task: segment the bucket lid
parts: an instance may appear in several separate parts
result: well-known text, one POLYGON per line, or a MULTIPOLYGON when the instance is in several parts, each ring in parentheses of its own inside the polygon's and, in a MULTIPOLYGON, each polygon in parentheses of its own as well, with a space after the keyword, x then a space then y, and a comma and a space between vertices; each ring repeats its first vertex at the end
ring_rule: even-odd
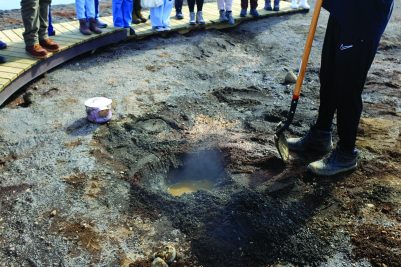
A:
POLYGON ((104 97, 95 97, 93 98, 88 99, 85 101, 85 105, 86 107, 95 108, 103 108, 111 104, 112 102, 112 100, 104 97))

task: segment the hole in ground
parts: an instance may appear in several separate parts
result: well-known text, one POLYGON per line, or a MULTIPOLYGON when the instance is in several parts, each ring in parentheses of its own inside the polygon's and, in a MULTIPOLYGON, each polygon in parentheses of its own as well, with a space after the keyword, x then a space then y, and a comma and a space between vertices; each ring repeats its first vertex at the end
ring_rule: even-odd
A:
POLYGON ((224 166, 223 154, 218 149, 213 149, 211 150, 206 150, 189 153, 182 155, 182 161, 183 165, 181 167, 170 170, 167 176, 166 184, 168 193, 174 196, 180 196, 187 193, 192 193, 201 190, 211 190, 226 176, 224 166))

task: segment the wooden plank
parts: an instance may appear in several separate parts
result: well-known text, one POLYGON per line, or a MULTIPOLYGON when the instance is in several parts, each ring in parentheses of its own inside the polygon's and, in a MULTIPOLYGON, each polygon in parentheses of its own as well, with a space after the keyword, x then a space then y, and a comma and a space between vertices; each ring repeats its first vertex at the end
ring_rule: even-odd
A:
POLYGON ((13 42, 19 42, 23 41, 22 37, 20 36, 19 36, 12 31, 14 30, 3 30, 5 31, 1 31, 13 42))
POLYGON ((19 74, 23 72, 24 70, 25 69, 16 68, 8 66, 6 66, 3 64, 1 64, 0 67, 0 73, 4 72, 9 73, 19 74))
POLYGON ((1 72, 0 73, 0 78, 13 80, 18 77, 18 74, 13 73, 1 72))
POLYGON ((1 31, 0 32, 0 40, 5 41, 3 42, 9 43, 13 41, 6 35, 1 31))
POLYGON ((13 32, 21 38, 21 40, 24 40, 23 35, 23 34, 25 30, 23 28, 20 28, 16 29, 12 29, 13 32))
MULTIPOLYGON (((63 22, 65 23, 60 23, 60 25, 73 32, 75 32, 79 33, 79 28, 77 27, 75 27, 71 24, 73 23, 69 23, 63 22)), ((79 22, 74 22, 77 23, 79 22)))
POLYGON ((8 67, 12 67, 14 68, 26 70, 27 69, 32 65, 31 63, 15 62, 7 62, 2 64, 1 65, 1 66, 8 67))
POLYGON ((56 36, 57 36, 63 33, 70 32, 70 30, 66 29, 66 28, 59 24, 53 24, 53 28, 54 28, 56 32, 56 36))
POLYGON ((3 88, 8 85, 11 81, 10 79, 2 78, 0 78, 0 90, 1 92, 3 88))

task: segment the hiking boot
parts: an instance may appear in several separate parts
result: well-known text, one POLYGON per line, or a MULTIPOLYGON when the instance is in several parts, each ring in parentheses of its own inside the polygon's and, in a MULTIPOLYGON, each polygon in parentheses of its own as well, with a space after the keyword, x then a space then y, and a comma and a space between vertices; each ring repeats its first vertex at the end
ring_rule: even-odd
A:
POLYGON ((41 59, 46 58, 46 57, 48 54, 46 50, 39 44, 36 44, 32 46, 26 46, 26 48, 25 49, 28 54, 38 59, 41 59))
POLYGON ((203 15, 202 11, 198 11, 196 14, 196 23, 202 25, 206 24, 205 23, 204 18, 203 20, 203 15))
POLYGON ((222 23, 229 21, 228 20, 226 13, 226 11, 224 10, 219 10, 219 16, 220 14, 219 19, 219 21, 222 23))
POLYGON ((307 2, 307 0, 301 0, 299 6, 300 7, 306 9, 310 9, 310 6, 307 2))
POLYGON ((247 15, 247 9, 241 9, 240 16, 241 17, 246 17, 247 15))
POLYGON ((0 41, 0 49, 4 49, 7 48, 7 44, 4 42, 0 41))
POLYGON ((136 13, 137 16, 141 22, 142 23, 148 22, 147 21, 147 20, 143 15, 141 12, 141 10, 137 10, 136 13))
POLYGON ((82 34, 85 35, 91 35, 92 33, 89 28, 86 19, 80 19, 79 21, 80 25, 79 29, 82 34))
POLYGON ((324 176, 330 176, 341 173, 349 171, 356 169, 357 165, 358 152, 355 149, 353 152, 349 152, 343 151, 338 145, 329 155, 322 159, 311 163, 308 165, 307 170, 317 175, 324 176))
POLYGON ((304 136, 300 138, 288 138, 287 141, 288 147, 290 151, 299 152, 315 152, 316 154, 323 155, 329 153, 333 146, 331 131, 323 131, 316 128, 312 126, 308 132, 304 136))
POLYGON ((96 19, 92 18, 89 18, 89 27, 90 31, 97 34, 101 34, 102 32, 102 30, 101 29, 97 27, 97 23, 96 19))
POLYGON ((49 38, 41 40, 40 39, 39 43, 43 48, 50 52, 58 52, 60 49, 59 45, 51 39, 49 38))
POLYGON ((176 11, 176 13, 175 17, 177 20, 181 20, 184 19, 183 13, 180 11, 176 11))
POLYGON ((107 28, 108 25, 104 22, 97 18, 96 21, 98 29, 99 28, 107 28))
POLYGON ((271 1, 269 0, 265 0, 265 4, 264 9, 268 11, 272 11, 273 10, 271 5, 271 1))
POLYGON ((235 21, 232 15, 232 11, 226 11, 226 15, 228 22, 230 25, 234 25, 235 23, 235 21))
POLYGON ((258 12, 256 9, 251 9, 250 11, 250 15, 254 17, 259 17, 259 13, 258 12))
POLYGON ((273 11, 279 11, 280 7, 279 4, 280 0, 274 0, 274 4, 273 11))
POLYGON ((135 11, 134 11, 132 15, 132 24, 140 24, 141 22, 140 18, 138 17, 135 11))
POLYGON ((2 56, 0 56, 0 64, 5 63, 7 62, 6 58, 2 56))
POLYGON ((196 23, 195 17, 195 13, 194 12, 190 12, 190 17, 189 24, 191 25, 195 25, 196 23))

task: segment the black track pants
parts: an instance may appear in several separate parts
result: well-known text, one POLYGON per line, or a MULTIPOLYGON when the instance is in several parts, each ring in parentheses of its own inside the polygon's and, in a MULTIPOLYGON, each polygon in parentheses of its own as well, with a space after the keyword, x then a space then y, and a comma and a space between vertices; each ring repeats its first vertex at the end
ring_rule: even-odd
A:
POLYGON ((341 26, 330 16, 327 27, 323 48, 320 75, 320 102, 319 113, 316 125, 317 128, 323 130, 330 130, 335 112, 337 112, 337 128, 340 141, 339 144, 342 149, 348 151, 353 151, 355 148, 356 134, 362 110, 362 100, 361 96, 368 72, 376 53, 381 33, 375 33, 371 38, 367 38, 363 40, 348 36, 341 30, 341 26))
POLYGON ((204 2, 204 0, 188 0, 188 4, 189 10, 190 12, 194 12, 195 7, 195 3, 196 3, 197 9, 197 11, 202 11, 204 2))

